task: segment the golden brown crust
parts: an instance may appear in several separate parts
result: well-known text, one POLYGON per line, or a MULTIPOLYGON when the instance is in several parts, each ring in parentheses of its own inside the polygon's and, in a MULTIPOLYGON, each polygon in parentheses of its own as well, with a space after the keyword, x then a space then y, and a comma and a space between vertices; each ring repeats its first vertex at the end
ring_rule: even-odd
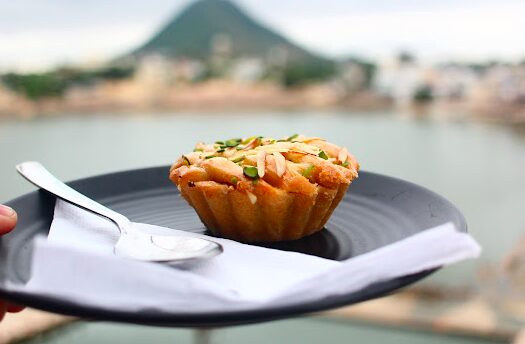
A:
POLYGON ((176 161, 170 170, 170 179, 177 185, 182 195, 195 210, 208 229, 217 235, 246 242, 293 240, 301 238, 321 230, 344 195, 352 180, 356 178, 359 165, 346 149, 329 143, 321 139, 297 136, 294 141, 278 141, 267 138, 253 138, 244 141, 240 140, 213 145, 197 144, 197 151, 183 156, 176 161))

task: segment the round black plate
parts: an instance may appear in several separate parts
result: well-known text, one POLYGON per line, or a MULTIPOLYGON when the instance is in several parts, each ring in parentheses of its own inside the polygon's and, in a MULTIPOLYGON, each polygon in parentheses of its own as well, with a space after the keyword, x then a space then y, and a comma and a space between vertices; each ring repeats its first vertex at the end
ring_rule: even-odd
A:
MULTIPOLYGON (((3 290, 1 286, 7 281, 25 283, 30 277, 30 267, 32 240, 38 234, 48 232, 53 215, 55 198, 43 191, 36 191, 20 197, 7 204, 19 212, 19 222, 16 230, 0 239, 0 262, 6 262, 0 265, 0 295, 15 302, 53 312, 96 319, 170 326, 222 326, 271 320, 343 306, 381 296, 421 279, 433 271, 428 271, 375 284, 357 292, 285 306, 238 311, 196 314, 172 313, 160 313, 156 311, 127 312, 116 309, 109 311, 83 304, 33 295, 23 295, 3 290)), ((336 260, 340 260, 355 256, 394 242, 436 225, 451 221, 460 231, 466 231, 466 223, 459 210, 442 197, 422 187, 397 179, 367 172, 360 172, 360 177, 355 181, 327 224, 325 231, 297 241, 263 245, 285 250, 297 251, 336 260)), ((179 195, 177 189, 168 179, 168 166, 115 173, 87 178, 69 183, 72 187, 136 221, 185 230, 201 232, 205 229, 194 212, 179 195)))

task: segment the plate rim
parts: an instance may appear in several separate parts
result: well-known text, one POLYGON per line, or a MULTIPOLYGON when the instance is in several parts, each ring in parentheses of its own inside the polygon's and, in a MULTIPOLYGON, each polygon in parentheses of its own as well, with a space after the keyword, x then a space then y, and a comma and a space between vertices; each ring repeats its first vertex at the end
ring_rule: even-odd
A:
MULTIPOLYGON (((124 311, 95 307, 44 295, 33 295, 26 293, 5 290, 0 285, 0 297, 21 304, 31 307, 60 314, 91 319, 147 325, 179 327, 219 327, 255 323, 280 319, 289 317, 318 312, 353 304, 388 295, 429 276, 442 267, 432 269, 392 279, 374 283, 363 289, 349 294, 327 297, 308 302, 301 302, 275 307, 253 308, 245 310, 218 311, 202 313, 165 313, 157 311, 150 312, 146 309, 138 312, 124 311)), ((398 178, 378 173, 361 170, 360 174, 370 175, 408 184, 412 186, 423 190, 451 206, 455 211, 461 226, 458 230, 466 233, 468 228, 465 217, 455 205, 443 196, 423 186, 398 178)), ((170 165, 160 165, 158 166, 122 170, 90 176, 70 181, 66 184, 73 185, 107 177, 116 176, 120 174, 136 173, 164 169, 168 170, 170 165)), ((9 205, 25 198, 36 197, 40 191, 36 189, 12 199, 4 204, 9 205)))

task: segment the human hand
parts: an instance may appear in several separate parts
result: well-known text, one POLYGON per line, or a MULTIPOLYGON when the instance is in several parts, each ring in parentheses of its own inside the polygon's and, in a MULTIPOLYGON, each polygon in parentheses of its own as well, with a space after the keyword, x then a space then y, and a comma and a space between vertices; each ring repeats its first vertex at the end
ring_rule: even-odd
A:
MULTIPOLYGON (((12 209, 6 206, 0 204, 0 235, 5 234, 13 230, 16 225, 17 221, 17 216, 16 212, 12 209)), ((17 312, 22 311, 23 307, 1 300, 0 301, 0 320, 2 320, 6 312, 17 312)))

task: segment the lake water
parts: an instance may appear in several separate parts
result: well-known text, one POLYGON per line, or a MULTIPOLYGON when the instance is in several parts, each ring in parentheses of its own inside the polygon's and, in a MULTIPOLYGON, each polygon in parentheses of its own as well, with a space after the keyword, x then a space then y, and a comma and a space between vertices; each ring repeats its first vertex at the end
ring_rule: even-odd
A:
POLYGON ((42 162, 61 179, 68 180, 125 169, 170 164, 182 153, 191 149, 196 141, 213 141, 237 136, 262 135, 281 137, 296 133, 324 137, 335 143, 346 146, 359 160, 363 169, 390 175, 414 182, 440 193, 458 206, 466 216, 470 232, 484 247, 483 258, 475 262, 468 262, 444 269, 430 278, 424 283, 468 284, 472 282, 480 265, 489 262, 498 262, 525 232, 525 133, 509 127, 474 122, 438 120, 434 118, 415 118, 396 113, 298 112, 253 113, 237 114, 214 113, 210 114, 197 113, 114 115, 109 114, 77 115, 27 120, 0 120, 0 146, 2 150, 0 164, 0 201, 6 201, 34 188, 15 173, 14 164, 26 160, 37 160, 42 162))
MULTIPOLYGON (((355 343, 421 344, 492 344, 503 343, 503 341, 463 337, 459 336, 449 337, 442 334, 411 331, 386 327, 382 328, 374 327, 342 321, 329 320, 317 317, 301 318, 253 325, 214 330, 211 336, 210 344, 227 344, 238 343, 261 344, 275 343, 328 344, 355 343)), ((142 343, 169 344, 197 344, 205 342, 200 341, 193 330, 181 329, 175 329, 92 322, 76 324, 58 332, 38 337, 24 344, 76 344, 109 343, 127 344, 142 343)))

